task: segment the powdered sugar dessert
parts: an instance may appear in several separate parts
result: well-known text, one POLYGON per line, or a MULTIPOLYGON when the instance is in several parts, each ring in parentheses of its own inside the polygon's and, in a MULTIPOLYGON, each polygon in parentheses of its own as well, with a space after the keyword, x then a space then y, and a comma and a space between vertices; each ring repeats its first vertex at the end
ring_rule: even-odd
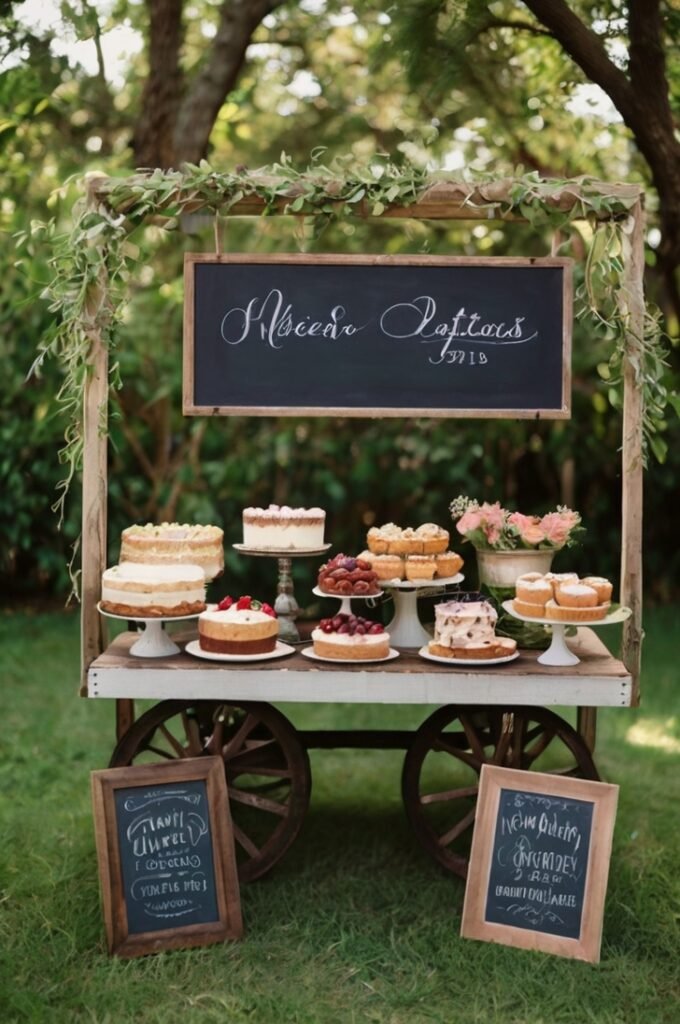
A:
POLYGON ((298 550, 316 550, 324 546, 325 511, 320 508, 296 508, 271 504, 268 508, 250 507, 243 510, 243 543, 246 548, 277 551, 298 550))
POLYGON ((122 530, 121 541, 120 562, 132 562, 160 565, 193 564, 202 566, 207 580, 211 580, 222 573, 224 568, 223 531, 218 526, 171 523, 158 524, 134 525, 122 530))
POLYGON ((275 649, 279 628, 276 612, 270 605, 247 596, 243 596, 235 600, 230 597, 224 598, 218 605, 203 612, 198 619, 199 647, 207 652, 237 655, 251 655, 271 652, 275 649))
POLYGON ((206 582, 203 568, 198 565, 153 565, 124 562, 103 572, 100 608, 113 614, 137 618, 175 617, 200 613, 206 608, 205 597, 206 582))
POLYGON ((321 657, 345 661, 364 660, 380 660, 388 657, 390 637, 382 625, 362 617, 342 613, 330 618, 322 619, 316 629, 312 632, 313 652, 321 657))
POLYGON ((496 637, 495 632, 497 613, 491 604, 479 595, 467 594, 457 599, 443 602, 435 606, 435 618, 434 639, 428 645, 429 653, 437 656, 461 659, 494 659, 511 655, 516 652, 516 641, 506 638, 496 637))

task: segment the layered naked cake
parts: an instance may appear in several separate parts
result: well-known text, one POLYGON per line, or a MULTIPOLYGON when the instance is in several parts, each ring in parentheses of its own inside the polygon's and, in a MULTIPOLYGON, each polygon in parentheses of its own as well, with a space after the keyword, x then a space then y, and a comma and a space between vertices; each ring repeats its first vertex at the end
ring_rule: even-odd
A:
POLYGON ((333 617, 321 620, 318 627, 312 631, 313 651, 320 657, 343 661, 368 660, 380 660, 388 657, 390 650, 390 638, 382 624, 357 616, 342 613, 333 617))
POLYGON ((244 547, 265 550, 314 550, 324 547, 325 511, 320 508, 294 508, 272 504, 268 508, 250 507, 242 511, 244 547))
POLYGON ((224 568, 223 530, 217 526, 170 523, 154 524, 149 523, 144 525, 134 525, 122 530, 120 562, 133 562, 158 565, 192 564, 202 566, 206 580, 211 580, 222 573, 224 568))
POLYGON ((429 653, 441 657, 482 660, 499 658, 511 655, 516 652, 516 642, 512 639, 497 637, 495 633, 497 614, 491 603, 472 594, 470 599, 464 598, 443 602, 435 606, 435 616, 434 637, 428 646, 429 653))
POLYGON ((101 609, 113 614, 136 618, 173 617, 201 613, 206 607, 205 597, 206 583, 204 569, 199 565, 153 565, 124 562, 106 570, 102 576, 101 609))
POLYGON ((279 630, 279 626, 275 611, 271 606, 246 596, 234 601, 230 598, 224 598, 216 608, 211 607, 200 615, 198 621, 198 640, 201 649, 213 653, 237 655, 252 655, 272 652, 275 648, 279 630))

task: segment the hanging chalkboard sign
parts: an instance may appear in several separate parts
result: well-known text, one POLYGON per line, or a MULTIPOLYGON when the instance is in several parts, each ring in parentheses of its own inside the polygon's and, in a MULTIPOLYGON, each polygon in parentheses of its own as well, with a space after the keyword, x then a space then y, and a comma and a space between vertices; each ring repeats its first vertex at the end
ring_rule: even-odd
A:
POLYGON ((560 258, 467 258, 431 256, 249 255, 185 254, 184 365, 184 414, 300 415, 565 418, 570 415, 572 298, 571 260, 560 258))
POLYGON ((617 786, 541 773, 519 771, 486 765, 482 769, 461 930, 461 935, 597 962, 599 958, 604 901, 618 791, 617 786))
POLYGON ((240 937, 242 929, 238 884, 223 762, 215 756, 173 762, 96 771, 91 774, 97 852, 109 953, 130 957, 172 948, 195 946, 240 937))

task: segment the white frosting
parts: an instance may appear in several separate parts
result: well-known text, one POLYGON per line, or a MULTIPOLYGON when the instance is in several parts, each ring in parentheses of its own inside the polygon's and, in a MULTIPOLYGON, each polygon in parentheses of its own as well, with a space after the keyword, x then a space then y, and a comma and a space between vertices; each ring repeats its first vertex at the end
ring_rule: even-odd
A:
POLYGON ((174 565, 159 565, 125 561, 104 571, 102 578, 102 583, 113 583, 117 581, 121 583, 131 583, 150 584, 159 583, 164 584, 176 582, 181 583, 190 583, 195 582, 203 585, 205 581, 204 571, 201 566, 192 564, 174 565))
POLYGON ((299 549, 313 549, 322 547, 324 543, 324 522, 299 524, 282 522, 278 524, 267 523, 261 524, 243 521, 243 542, 246 547, 259 548, 270 548, 274 550, 299 549))
POLYGON ((334 632, 329 634, 318 628, 313 630, 311 636, 313 640, 325 641, 331 643, 341 645, 354 646, 359 644, 363 645, 367 645, 384 643, 389 637, 385 631, 374 634, 356 634, 352 635, 348 634, 334 632))
POLYGON ((123 530, 123 538, 130 537, 137 537, 146 538, 153 537, 169 541, 175 540, 180 541, 197 539, 202 540, 217 539, 223 537, 223 532, 221 528, 209 525, 169 523, 165 522, 161 524, 148 523, 143 525, 134 525, 123 530))
POLYGON ((154 590, 148 591, 123 590, 109 586, 103 584, 101 599, 105 602, 127 605, 135 607, 161 606, 170 608, 185 603, 195 603, 203 600, 203 591, 191 590, 161 591, 154 590))
POLYGON ((252 609, 237 609, 234 604, 228 609, 221 610, 217 609, 211 609, 207 610, 201 614, 200 619, 218 623, 233 623, 250 624, 276 621, 273 617, 260 610, 252 609))
POLYGON ((591 596, 595 593, 596 594, 594 587, 578 583, 562 584, 559 589, 561 593, 570 596, 591 596))
POLYGON ((296 509, 286 505, 282 506, 271 504, 268 508, 254 507, 249 507, 243 510, 243 515, 250 517, 275 517, 283 520, 293 518, 297 519, 301 518, 306 519, 325 519, 325 512, 322 508, 314 507, 309 509, 301 507, 296 509))
POLYGON ((485 601, 474 602, 450 601, 441 603, 435 606, 435 623, 434 638, 437 643, 448 647, 477 644, 481 642, 493 640, 497 614, 492 605, 485 601))

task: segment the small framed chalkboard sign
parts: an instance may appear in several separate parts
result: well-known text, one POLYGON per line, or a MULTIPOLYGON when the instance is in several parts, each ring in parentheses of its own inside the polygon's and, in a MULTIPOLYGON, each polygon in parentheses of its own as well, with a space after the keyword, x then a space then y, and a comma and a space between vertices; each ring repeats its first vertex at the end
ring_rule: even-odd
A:
POLYGON ((219 757, 201 757, 166 763, 100 770, 91 773, 95 833, 108 951, 122 957, 133 957, 163 950, 202 945, 240 937, 243 931, 236 865, 223 762, 219 757))
POLYGON ((584 780, 485 765, 482 769, 461 928, 463 936, 595 962, 599 962, 604 904, 619 786, 584 780))
POLYGON ((307 254, 185 254, 183 409, 185 415, 226 415, 398 417, 568 418, 571 407, 572 276, 569 258, 476 258, 412 255, 407 256, 307 254))

